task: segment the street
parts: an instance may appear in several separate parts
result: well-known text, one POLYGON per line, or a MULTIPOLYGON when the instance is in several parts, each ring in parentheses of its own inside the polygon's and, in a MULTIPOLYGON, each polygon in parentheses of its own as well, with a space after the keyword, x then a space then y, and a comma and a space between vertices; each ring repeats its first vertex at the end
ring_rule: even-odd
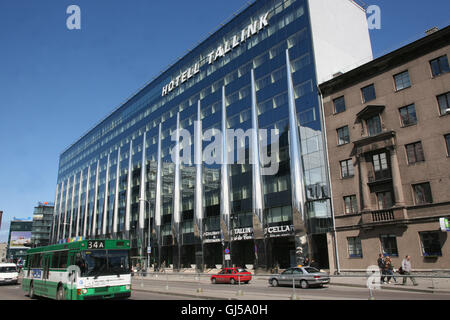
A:
MULTIPOLYGON (((300 299, 305 300, 366 300, 370 297, 368 290, 364 288, 330 285, 323 288, 314 288, 304 289, 288 287, 272 287, 263 281, 254 281, 249 284, 236 285, 222 284, 218 284, 214 285, 205 281, 200 283, 187 279, 185 281, 147 278, 148 279, 133 279, 133 288, 130 300, 197 300, 216 299, 227 300, 231 299, 248 300, 289 300, 293 293, 300 299), (196 292, 199 286, 202 290, 201 294, 196 292), (238 294, 238 290, 241 290, 241 294, 238 294)), ((373 293, 375 300, 450 300, 450 293, 426 293, 391 290, 375 290, 373 293)), ((20 285, 0 285, 0 300, 30 300, 21 289, 20 285)))

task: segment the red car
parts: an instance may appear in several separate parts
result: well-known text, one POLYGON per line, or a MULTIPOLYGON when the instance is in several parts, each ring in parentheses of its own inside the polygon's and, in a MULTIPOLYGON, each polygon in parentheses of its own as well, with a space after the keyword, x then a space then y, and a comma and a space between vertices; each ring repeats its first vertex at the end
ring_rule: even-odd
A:
POLYGON ((251 273, 242 268, 223 268, 218 274, 214 275, 211 276, 211 281, 213 284, 220 283, 228 283, 235 284, 239 281, 242 283, 249 283, 249 282, 252 278, 251 273))

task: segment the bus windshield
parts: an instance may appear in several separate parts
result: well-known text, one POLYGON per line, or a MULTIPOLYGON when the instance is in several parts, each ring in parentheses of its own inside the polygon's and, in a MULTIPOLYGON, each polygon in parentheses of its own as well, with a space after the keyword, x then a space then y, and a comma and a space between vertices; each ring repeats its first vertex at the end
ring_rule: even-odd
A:
POLYGON ((91 251, 83 251, 81 255, 77 255, 76 265, 80 267, 82 277, 94 276, 95 277, 109 275, 117 275, 130 273, 129 262, 129 254, 127 250, 93 250, 91 251))

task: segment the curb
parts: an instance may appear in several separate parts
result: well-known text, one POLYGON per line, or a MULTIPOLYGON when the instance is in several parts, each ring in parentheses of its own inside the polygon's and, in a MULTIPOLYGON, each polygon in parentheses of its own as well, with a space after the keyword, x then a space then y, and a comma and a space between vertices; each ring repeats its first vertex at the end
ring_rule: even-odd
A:
POLYGON ((185 293, 169 292, 152 290, 138 289, 132 289, 132 291, 143 292, 148 292, 157 294, 161 294, 173 296, 177 296, 195 298, 199 298, 203 300, 231 300, 236 301, 240 299, 235 298, 216 297, 214 296, 202 296, 191 294, 185 293))

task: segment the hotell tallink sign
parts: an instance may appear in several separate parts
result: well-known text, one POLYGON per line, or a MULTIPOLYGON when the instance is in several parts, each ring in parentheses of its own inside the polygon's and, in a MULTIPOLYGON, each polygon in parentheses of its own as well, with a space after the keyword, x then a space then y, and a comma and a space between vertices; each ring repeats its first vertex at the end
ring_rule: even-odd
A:
MULTIPOLYGON (((209 64, 213 64, 219 58, 223 57, 248 39, 249 39, 267 26, 268 26, 268 19, 269 11, 263 15, 257 20, 250 24, 245 28, 238 34, 234 35, 231 39, 227 41, 222 45, 218 46, 215 50, 211 51, 207 56, 209 64)), ((192 78, 200 72, 200 62, 197 62, 191 67, 184 71, 174 79, 168 84, 163 87, 162 92, 162 96, 167 95, 179 86, 192 78)))

